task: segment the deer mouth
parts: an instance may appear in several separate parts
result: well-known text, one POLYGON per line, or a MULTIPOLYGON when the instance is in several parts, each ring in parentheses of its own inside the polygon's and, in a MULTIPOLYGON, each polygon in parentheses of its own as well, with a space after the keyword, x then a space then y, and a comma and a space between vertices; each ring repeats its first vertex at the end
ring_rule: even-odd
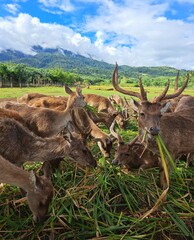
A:
POLYGON ((150 127, 149 132, 152 136, 157 136, 159 133, 160 132, 159 128, 155 127, 150 127))

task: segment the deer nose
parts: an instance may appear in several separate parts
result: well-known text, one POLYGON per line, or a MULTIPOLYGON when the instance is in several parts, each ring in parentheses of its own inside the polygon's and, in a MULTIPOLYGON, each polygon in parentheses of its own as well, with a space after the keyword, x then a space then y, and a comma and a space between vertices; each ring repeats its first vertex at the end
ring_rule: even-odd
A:
POLYGON ((150 127, 149 132, 154 136, 155 136, 159 134, 159 129, 155 127, 150 127))

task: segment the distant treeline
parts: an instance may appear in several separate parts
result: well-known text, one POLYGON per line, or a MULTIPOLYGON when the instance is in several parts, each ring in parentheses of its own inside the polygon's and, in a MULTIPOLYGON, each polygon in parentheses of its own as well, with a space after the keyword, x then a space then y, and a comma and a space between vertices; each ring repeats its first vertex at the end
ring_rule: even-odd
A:
POLYGON ((66 72, 59 68, 45 69, 31 67, 27 66, 24 64, 17 64, 6 62, 8 63, 0 63, 0 87, 25 87, 34 86, 55 85, 65 85, 63 84, 71 85, 77 82, 83 83, 83 80, 79 75, 74 73, 66 72))
MULTIPOLYGON (((108 78, 104 78, 104 76, 101 76, 101 69, 99 69, 99 74, 95 73, 95 76, 87 75, 83 75, 66 71, 64 69, 56 67, 52 68, 41 68, 31 67, 26 65, 22 63, 2 62, 0 65, 0 87, 27 87, 46 86, 51 85, 60 86, 65 84, 68 85, 83 84, 89 86, 90 84, 95 85, 111 84, 111 78, 112 76, 108 78)), ((142 74, 141 72, 138 74, 142 76, 143 84, 146 86, 164 86, 169 78, 171 82, 171 86, 173 86, 176 76, 177 75, 171 76, 162 75, 160 76, 154 76, 150 74, 142 74)), ((134 86, 138 86, 138 76, 133 76, 129 77, 123 70, 119 73, 119 78, 120 84, 125 86, 130 84, 134 86)), ((189 83, 189 87, 194 87, 194 82, 192 78, 194 76, 194 72, 190 72, 191 77, 189 83)), ((179 86, 181 86, 184 80, 185 73, 182 73, 182 77, 180 75, 179 86)), ((125 70, 125 67, 122 68, 125 70)), ((165 69, 161 67, 161 69, 165 69)))

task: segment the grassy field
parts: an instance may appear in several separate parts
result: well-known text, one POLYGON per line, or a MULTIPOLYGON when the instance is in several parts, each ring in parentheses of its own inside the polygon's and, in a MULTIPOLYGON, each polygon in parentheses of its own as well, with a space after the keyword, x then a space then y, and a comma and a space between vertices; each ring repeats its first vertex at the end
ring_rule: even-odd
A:
MULTIPOLYGON (((160 203, 154 212, 150 213, 146 218, 142 218, 155 204, 163 192, 158 186, 159 180, 159 169, 157 168, 147 170, 139 173, 136 171, 130 172, 111 165, 111 160, 113 159, 115 148, 113 148, 110 161, 105 161, 95 143, 91 140, 88 144, 99 163, 97 169, 85 169, 78 166, 66 157, 58 170, 53 173, 53 182, 55 190, 55 195, 49 210, 51 216, 46 222, 35 224, 32 220, 32 216, 27 203, 22 197, 18 188, 14 186, 6 185, 0 188, 0 239, 6 240, 21 239, 40 240, 91 239, 111 239, 115 240, 119 239, 136 240, 140 239, 145 240, 190 240, 194 239, 194 167, 185 168, 185 162, 181 159, 177 164, 177 169, 170 175, 170 187, 164 202, 160 203)), ((55 87, 46 87, 44 88, 0 89, 0 98, 18 97, 28 92, 35 92, 44 93, 50 95, 61 95, 65 94, 63 88, 55 87)), ((90 90, 83 88, 83 93, 93 93, 105 96, 108 96, 116 92, 112 90, 112 86, 91 86, 90 90)), ((129 122, 127 130, 119 132, 127 142, 136 135, 137 128, 134 122, 129 122)), ((150 98, 161 92, 161 88, 148 88, 150 98)), ((33 165, 26 164, 25 169, 35 169, 38 173, 40 164, 33 165)), ((194 95, 194 91, 188 90, 185 92, 194 95)), ((138 87, 132 90, 138 91, 138 87)), ((101 127, 106 131, 105 127, 101 127)))

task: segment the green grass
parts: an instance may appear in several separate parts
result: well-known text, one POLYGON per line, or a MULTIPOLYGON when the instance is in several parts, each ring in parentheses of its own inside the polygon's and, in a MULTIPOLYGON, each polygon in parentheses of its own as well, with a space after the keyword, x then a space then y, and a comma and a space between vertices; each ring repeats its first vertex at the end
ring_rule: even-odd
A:
MULTIPOLYGON (((177 177, 175 170, 170 176, 170 187, 164 202, 160 204, 158 208, 146 218, 142 219, 142 216, 152 208, 163 191, 158 187, 159 181, 159 168, 150 169, 139 173, 137 171, 129 172, 123 170, 118 167, 112 166, 109 161, 105 161, 95 169, 85 169, 79 167, 69 159, 67 157, 62 163, 60 169, 53 173, 53 182, 55 190, 55 195, 49 209, 51 216, 46 222, 35 224, 32 220, 32 215, 29 209, 27 202, 23 201, 22 197, 18 188, 14 186, 5 185, 0 191, 0 239, 6 240, 19 239, 41 240, 52 239, 58 240, 71 239, 81 240, 84 239, 111 239, 115 240, 119 239, 136 240, 190 240, 194 239, 194 167, 186 169, 183 161, 178 162, 177 169, 181 175, 181 179, 177 177)), ((27 92, 39 92, 48 94, 59 95, 65 94, 63 88, 50 88, 16 89, 0 89, 0 98, 20 96, 27 92)), ((137 134, 137 128, 134 123, 129 123, 126 131, 120 131, 120 133, 127 142, 137 134)), ((117 92, 104 89, 98 90, 92 87, 89 89, 83 89, 83 93, 94 93, 107 96, 117 92)), ((96 159, 103 160, 102 156, 96 144, 90 141, 89 145, 96 159)), ((26 170, 33 167, 37 172, 40 165, 36 164, 35 165, 25 166, 26 170)), ((112 153, 111 161, 116 147, 115 143, 112 153)))

